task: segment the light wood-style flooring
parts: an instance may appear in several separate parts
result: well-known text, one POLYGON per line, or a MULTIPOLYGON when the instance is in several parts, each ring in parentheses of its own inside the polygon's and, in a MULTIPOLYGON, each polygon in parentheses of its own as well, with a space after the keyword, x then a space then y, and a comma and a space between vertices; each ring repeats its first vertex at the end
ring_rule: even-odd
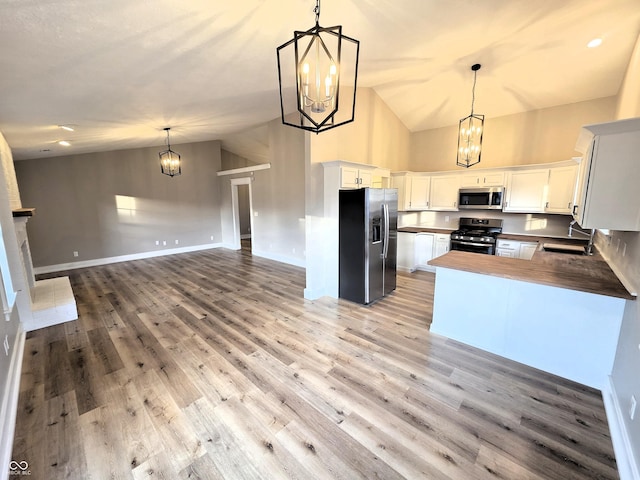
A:
POLYGON ((79 320, 29 333, 26 341, 13 460, 28 463, 32 479, 454 479, 618 479, 602 398, 599 392, 429 333, 434 281, 432 273, 399 274, 397 291, 370 307, 328 298, 312 301, 303 299, 304 270, 252 256, 248 252, 219 249, 68 271, 77 301, 79 320))

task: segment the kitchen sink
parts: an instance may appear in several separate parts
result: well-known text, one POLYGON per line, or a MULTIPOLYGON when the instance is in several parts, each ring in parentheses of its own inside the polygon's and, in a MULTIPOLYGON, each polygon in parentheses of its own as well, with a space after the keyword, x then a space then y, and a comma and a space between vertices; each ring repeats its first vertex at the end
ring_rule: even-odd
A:
POLYGON ((571 245, 551 243, 544 243, 542 246, 542 250, 551 252, 560 253, 564 253, 578 255, 584 255, 586 254, 584 246, 576 245, 571 245))

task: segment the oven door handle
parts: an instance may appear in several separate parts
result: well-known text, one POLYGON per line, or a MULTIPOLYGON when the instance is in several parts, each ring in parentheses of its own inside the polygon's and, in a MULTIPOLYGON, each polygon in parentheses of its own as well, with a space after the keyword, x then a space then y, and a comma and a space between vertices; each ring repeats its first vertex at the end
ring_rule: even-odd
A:
POLYGON ((489 247, 496 244, 490 243, 479 243, 460 241, 452 240, 451 243, 454 244, 471 246, 484 247, 489 247))

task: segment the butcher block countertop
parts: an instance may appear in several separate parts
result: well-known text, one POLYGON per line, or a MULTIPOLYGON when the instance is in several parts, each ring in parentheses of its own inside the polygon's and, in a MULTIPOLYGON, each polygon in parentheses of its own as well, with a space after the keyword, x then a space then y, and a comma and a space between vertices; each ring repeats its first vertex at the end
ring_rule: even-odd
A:
POLYGON ((527 260, 457 251, 451 251, 430 261, 430 265, 475 273, 501 277, 516 280, 585 292, 632 300, 637 299, 623 285, 598 252, 591 256, 563 253, 546 252, 539 247, 531 260, 527 260))

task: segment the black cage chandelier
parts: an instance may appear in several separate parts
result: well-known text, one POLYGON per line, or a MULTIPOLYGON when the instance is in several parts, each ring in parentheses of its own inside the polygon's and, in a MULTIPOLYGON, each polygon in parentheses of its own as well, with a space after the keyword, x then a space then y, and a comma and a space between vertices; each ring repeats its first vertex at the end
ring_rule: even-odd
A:
POLYGON ((167 146, 167 150, 160 152, 159 154, 161 170, 162 173, 171 177, 181 175, 181 156, 176 152, 171 150, 170 143, 169 133, 170 127, 165 127, 164 129, 167 134, 166 142, 167 146))
POLYGON ((484 115, 474 113, 475 91, 477 71, 481 68, 481 64, 475 64, 470 68, 474 73, 474 78, 472 92, 471 112, 470 115, 460 120, 459 125, 458 137, 457 166, 461 166, 467 168, 480 162, 481 158, 484 121, 484 115))
POLYGON ((317 133, 354 121, 359 45, 359 41, 342 34, 342 26, 326 27, 319 26, 320 8, 320 0, 316 0, 315 14, 316 22, 314 27, 305 31, 295 31, 292 39, 277 48, 278 72, 282 122, 288 125, 317 133))

